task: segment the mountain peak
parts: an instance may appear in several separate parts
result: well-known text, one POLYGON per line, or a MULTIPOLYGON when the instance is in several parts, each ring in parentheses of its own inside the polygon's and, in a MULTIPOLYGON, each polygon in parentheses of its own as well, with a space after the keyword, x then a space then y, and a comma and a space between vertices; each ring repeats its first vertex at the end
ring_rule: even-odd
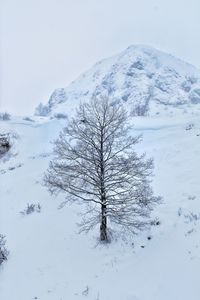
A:
POLYGON ((52 116, 65 113, 71 113, 80 101, 86 101, 95 96, 101 95, 106 93, 115 103, 122 102, 126 107, 131 115, 145 115, 181 113, 190 112, 200 112, 200 72, 194 66, 166 53, 145 45, 131 45, 120 53, 112 57, 102 60, 94 65, 91 69, 84 73, 67 87, 54 91, 48 103, 45 107, 48 115, 52 116))

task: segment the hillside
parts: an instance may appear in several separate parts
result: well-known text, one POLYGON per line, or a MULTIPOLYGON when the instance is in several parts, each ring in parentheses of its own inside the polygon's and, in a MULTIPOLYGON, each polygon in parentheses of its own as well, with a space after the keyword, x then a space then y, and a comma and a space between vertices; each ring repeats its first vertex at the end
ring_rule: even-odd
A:
MULTIPOLYGON (((0 267, 0 300, 80 300, 84 299, 97 300, 200 300, 199 276, 200 271, 200 187, 199 183, 200 155, 200 125, 198 116, 184 115, 178 118, 158 116, 154 117, 133 117, 134 129, 132 134, 143 133, 143 142, 137 146, 137 151, 146 152, 148 156, 153 156, 155 160, 155 174, 153 185, 155 192, 163 196, 163 203, 155 209, 154 214, 160 221, 160 226, 153 226, 151 230, 134 237, 130 242, 125 243, 119 239, 106 246, 97 245, 98 227, 87 235, 78 234, 79 229, 77 224, 80 220, 79 212, 83 210, 83 206, 75 205, 65 206, 60 210, 60 205, 64 200, 64 194, 57 197, 51 197, 42 185, 43 173, 46 169, 51 158, 52 146, 50 142, 55 138, 63 125, 63 120, 44 118, 35 118, 31 122, 17 117, 8 122, 0 121, 0 127, 3 132, 10 132, 12 139, 12 148, 6 158, 0 161, 0 224, 1 232, 6 235, 8 247, 10 251, 9 260, 0 267), (27 203, 41 204, 41 211, 26 215, 19 213, 26 208, 27 203)), ((55 111, 65 106, 66 102, 54 106, 55 111)))
POLYGON ((193 66, 176 58, 171 55, 147 46, 142 46, 131 46, 117 55, 99 62, 73 82, 68 87, 56 89, 51 96, 47 104, 41 106, 36 110, 36 114, 54 116, 70 115, 80 101, 84 101, 94 96, 107 95, 111 98, 114 103, 124 103, 129 111, 131 115, 150 115, 152 116, 158 114, 164 115, 181 114, 185 113, 196 114, 200 112, 200 71, 193 66))

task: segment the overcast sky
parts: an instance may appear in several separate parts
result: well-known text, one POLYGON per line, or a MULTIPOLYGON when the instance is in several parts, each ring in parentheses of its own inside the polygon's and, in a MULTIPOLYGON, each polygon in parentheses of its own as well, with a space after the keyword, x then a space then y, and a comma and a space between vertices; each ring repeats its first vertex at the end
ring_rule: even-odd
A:
POLYGON ((0 97, 0 111, 5 110, 18 115, 33 113, 35 106, 40 102, 47 102, 50 95, 56 87, 65 87, 81 73, 89 68, 98 60, 115 54, 123 50, 132 44, 147 44, 175 55, 195 65, 200 68, 200 0, 0 0, 1 19, 0 46, 0 57, 1 69, 0 78, 1 82, 0 97))

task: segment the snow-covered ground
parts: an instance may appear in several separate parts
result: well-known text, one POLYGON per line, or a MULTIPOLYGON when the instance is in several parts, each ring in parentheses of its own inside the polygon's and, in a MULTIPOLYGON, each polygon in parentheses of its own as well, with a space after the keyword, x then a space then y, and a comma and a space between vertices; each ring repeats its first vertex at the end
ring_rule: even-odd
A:
POLYGON ((8 247, 10 251, 9 260, 0 267, 0 300, 78 300, 82 299, 95 300, 200 300, 200 294, 200 186, 199 181, 200 159, 200 121, 198 117, 186 115, 178 118, 172 117, 138 117, 131 119, 135 126, 132 134, 143 133, 143 141, 138 147, 137 151, 146 152, 148 156, 153 156, 155 160, 155 176, 153 182, 155 193, 163 196, 163 203, 155 209, 154 214, 162 223, 158 226, 153 226, 152 230, 133 237, 132 242, 124 242, 119 239, 108 245, 99 245, 97 241, 98 233, 98 228, 88 234, 78 234, 79 228, 77 224, 80 220, 79 212, 85 207, 74 205, 58 208, 64 200, 64 194, 57 197, 51 197, 41 183, 44 172, 48 165, 52 149, 51 141, 55 139, 62 126, 64 121, 44 119, 36 119, 32 122, 17 118, 7 122, 0 122, 0 130, 13 132, 12 138, 13 144, 11 153, 0 162, 0 233, 6 234, 8 247), (41 212, 28 215, 19 214, 25 209, 27 203, 41 203, 41 212), (194 124, 190 130, 186 130, 190 123, 194 124))

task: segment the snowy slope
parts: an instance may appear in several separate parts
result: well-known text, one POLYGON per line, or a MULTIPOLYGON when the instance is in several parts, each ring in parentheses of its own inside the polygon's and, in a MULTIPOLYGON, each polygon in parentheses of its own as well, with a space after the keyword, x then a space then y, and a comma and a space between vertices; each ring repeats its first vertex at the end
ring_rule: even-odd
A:
POLYGON ((153 227, 151 232, 144 232, 133 239, 131 243, 123 243, 120 239, 106 246, 97 245, 98 228, 86 235, 77 233, 79 229, 76 224, 80 219, 79 213, 84 207, 72 205, 57 209, 64 199, 63 194, 56 198, 50 196, 41 184, 42 176, 48 165, 52 149, 51 141, 56 137, 64 121, 35 118, 35 122, 29 122, 18 118, 8 122, 0 122, 1 130, 14 132, 12 154, 6 159, 0 161, 0 231, 7 236, 8 246, 11 252, 9 259, 0 269, 0 300, 78 300, 82 299, 99 300, 200 300, 199 278, 200 274, 200 197, 199 175, 200 165, 200 125, 198 117, 186 115, 180 117, 138 117, 132 119, 135 126, 133 134, 143 133, 143 142, 139 145, 137 150, 152 155, 155 159, 155 176, 153 184, 155 192, 164 197, 164 202, 156 208, 154 214, 159 217, 162 225, 153 227), (41 212, 25 216, 20 214, 27 203, 41 203, 41 212), (189 130, 185 130, 191 122, 195 125, 189 130), (148 236, 153 237, 149 241, 148 236))
POLYGON ((108 95, 112 98, 114 102, 123 102, 132 115, 153 115, 158 114, 167 115, 175 113, 200 113, 200 71, 193 66, 178 59, 168 54, 147 46, 131 46, 123 52, 113 57, 100 61, 88 71, 83 74, 66 88, 61 88, 54 91, 47 105, 41 107, 37 113, 45 114, 55 116, 60 113, 71 114, 79 102, 87 100, 96 95, 108 95))

